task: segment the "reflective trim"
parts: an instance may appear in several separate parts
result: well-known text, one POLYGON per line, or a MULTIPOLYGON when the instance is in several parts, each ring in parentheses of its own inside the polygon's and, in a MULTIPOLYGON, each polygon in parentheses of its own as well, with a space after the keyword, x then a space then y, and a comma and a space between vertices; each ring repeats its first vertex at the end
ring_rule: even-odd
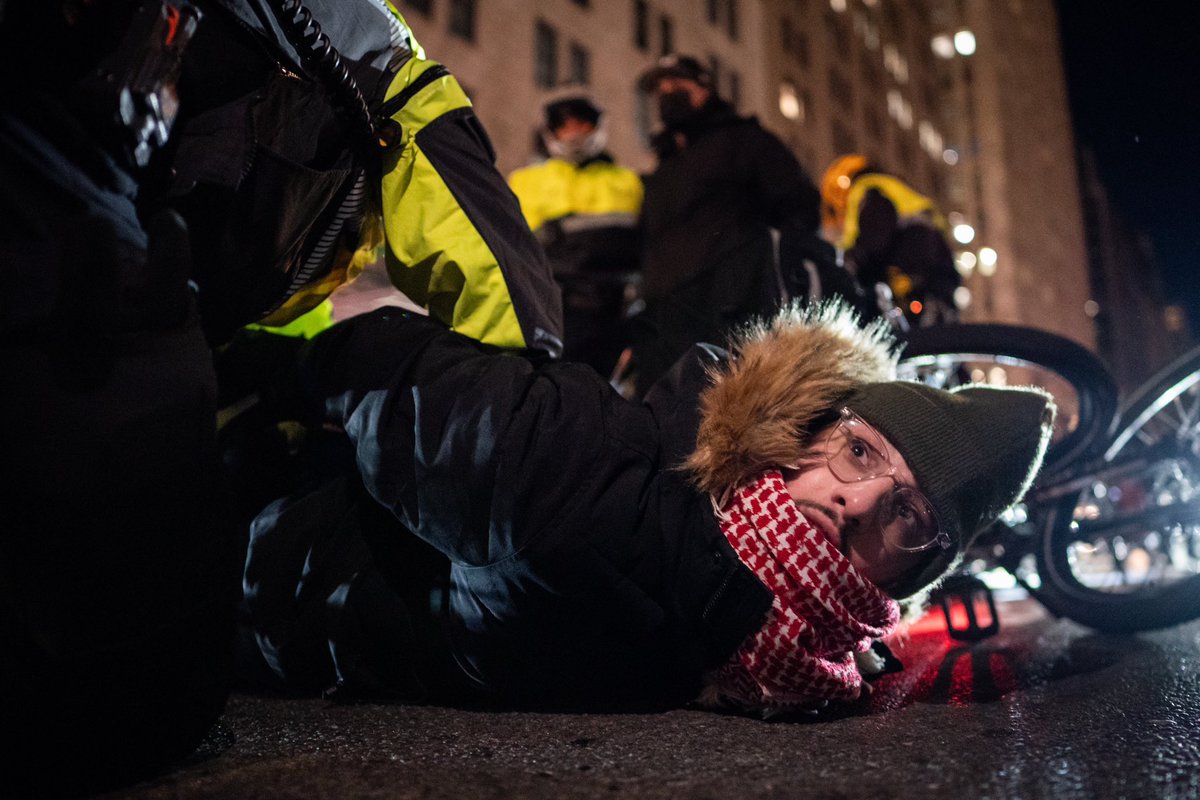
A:
POLYGON ((604 214, 575 214, 561 218, 559 223, 564 233, 572 233, 612 227, 629 228, 637 227, 637 215, 628 213, 615 212, 604 214))

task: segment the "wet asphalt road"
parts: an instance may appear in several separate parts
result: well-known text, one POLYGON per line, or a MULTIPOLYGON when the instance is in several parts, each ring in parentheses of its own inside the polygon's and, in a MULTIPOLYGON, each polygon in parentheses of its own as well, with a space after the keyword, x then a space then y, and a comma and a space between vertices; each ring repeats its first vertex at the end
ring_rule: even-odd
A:
POLYGON ((208 758, 108 797, 141 798, 700 798, 1200 798, 1200 622, 1129 638, 1099 635, 1068 622, 1050 619, 1029 600, 1001 604, 1001 634, 968 648, 950 640, 936 616, 918 623, 897 651, 908 668, 882 680, 866 707, 853 714, 770 722, 687 709, 652 715, 585 715, 482 712, 430 707, 338 706, 319 700, 286 700, 238 695, 232 699, 208 758))

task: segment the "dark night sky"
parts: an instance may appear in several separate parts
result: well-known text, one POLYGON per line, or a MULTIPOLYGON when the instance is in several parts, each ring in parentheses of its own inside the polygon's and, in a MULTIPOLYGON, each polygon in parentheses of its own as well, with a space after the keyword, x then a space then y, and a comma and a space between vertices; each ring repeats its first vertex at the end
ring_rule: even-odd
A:
POLYGON ((1200 338, 1200 82, 1200 34, 1195 3, 1172 0, 1101 2, 1094 0, 1057 0, 1072 110, 1078 144, 1094 150, 1102 178, 1117 209, 1130 226, 1149 235, 1163 275, 1164 290, 1168 301, 1180 303, 1187 309, 1193 333, 1200 338))

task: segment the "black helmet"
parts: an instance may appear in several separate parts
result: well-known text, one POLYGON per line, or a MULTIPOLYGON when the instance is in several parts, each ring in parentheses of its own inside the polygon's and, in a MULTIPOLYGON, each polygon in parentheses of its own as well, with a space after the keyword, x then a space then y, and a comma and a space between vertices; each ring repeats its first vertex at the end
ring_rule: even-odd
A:
POLYGON ((544 108, 546 130, 553 131, 560 127, 569 119, 577 119, 597 126, 603 111, 595 102, 585 95, 573 95, 551 101, 544 108))
POLYGON ((670 54, 660 58, 654 66, 642 73, 638 80, 638 88, 644 92, 652 92, 660 79, 667 77, 673 77, 691 80, 704 87, 712 88, 714 83, 711 72, 694 57, 684 55, 670 54))

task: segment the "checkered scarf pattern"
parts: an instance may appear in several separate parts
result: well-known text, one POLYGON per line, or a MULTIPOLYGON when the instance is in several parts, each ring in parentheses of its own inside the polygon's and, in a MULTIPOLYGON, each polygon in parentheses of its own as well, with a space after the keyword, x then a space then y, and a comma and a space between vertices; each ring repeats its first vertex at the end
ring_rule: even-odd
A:
POLYGON ((744 707, 765 710, 784 710, 809 707, 822 700, 853 700, 860 695, 862 679, 851 652, 868 650, 871 641, 891 633, 899 622, 899 605, 861 575, 839 551, 803 517, 792 500, 780 471, 772 470, 736 492, 722 510, 721 529, 739 557, 775 595, 762 629, 748 638, 716 675, 716 687, 722 699, 744 707))

